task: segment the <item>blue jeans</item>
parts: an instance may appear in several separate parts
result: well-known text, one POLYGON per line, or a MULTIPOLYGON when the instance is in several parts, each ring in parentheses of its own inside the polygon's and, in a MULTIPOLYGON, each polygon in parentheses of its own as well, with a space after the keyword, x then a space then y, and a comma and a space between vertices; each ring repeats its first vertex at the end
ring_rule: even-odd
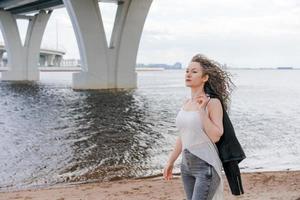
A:
POLYGON ((217 188, 220 183, 220 178, 212 165, 211 165, 190 152, 186 149, 183 149, 182 160, 180 168, 181 170, 181 176, 185 192, 188 200, 211 200, 217 188))

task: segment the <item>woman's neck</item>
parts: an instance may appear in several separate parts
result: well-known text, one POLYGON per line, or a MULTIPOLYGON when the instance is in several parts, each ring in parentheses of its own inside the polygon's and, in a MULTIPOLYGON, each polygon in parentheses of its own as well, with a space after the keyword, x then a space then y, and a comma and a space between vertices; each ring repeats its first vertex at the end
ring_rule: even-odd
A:
POLYGON ((205 95, 205 92, 203 87, 198 88, 200 87, 196 88, 191 88, 191 99, 193 99, 198 96, 203 95, 205 95))

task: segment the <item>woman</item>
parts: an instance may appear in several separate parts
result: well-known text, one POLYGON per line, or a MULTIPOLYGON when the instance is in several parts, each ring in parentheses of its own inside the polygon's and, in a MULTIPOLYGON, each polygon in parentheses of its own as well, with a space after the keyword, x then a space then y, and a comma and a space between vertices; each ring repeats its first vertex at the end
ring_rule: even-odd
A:
POLYGON ((176 120, 176 125, 179 131, 179 135, 176 141, 175 148, 171 154, 163 173, 165 180, 170 180, 172 177, 173 164, 182 152, 182 161, 180 167, 182 180, 185 192, 188 200, 224 199, 223 194, 223 182, 221 173, 222 165, 216 145, 223 133, 223 114, 222 103, 226 110, 229 102, 229 93, 231 89, 229 74, 221 69, 220 64, 200 54, 198 54, 193 57, 186 70, 185 80, 186 86, 191 88, 191 98, 186 100, 178 113, 176 120), (207 91, 212 91, 218 98, 210 98, 207 91))

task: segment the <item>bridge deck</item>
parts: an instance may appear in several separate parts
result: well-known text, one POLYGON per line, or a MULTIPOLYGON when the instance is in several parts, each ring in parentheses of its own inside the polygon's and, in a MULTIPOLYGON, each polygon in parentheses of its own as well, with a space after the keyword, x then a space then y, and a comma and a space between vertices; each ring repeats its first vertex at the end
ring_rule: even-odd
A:
MULTIPOLYGON (((14 14, 30 13, 45 9, 52 9, 61 7, 65 6, 63 4, 63 0, 0 0, 0 9, 3 9, 11 12, 14 14)), ((98 0, 101 2, 117 2, 122 0, 98 0)))

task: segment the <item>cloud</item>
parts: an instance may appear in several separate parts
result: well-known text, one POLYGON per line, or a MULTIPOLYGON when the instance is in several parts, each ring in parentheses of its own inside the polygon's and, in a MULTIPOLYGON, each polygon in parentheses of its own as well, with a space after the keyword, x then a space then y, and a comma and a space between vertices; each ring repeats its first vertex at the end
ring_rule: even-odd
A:
POLYGON ((186 63, 194 53, 203 53, 224 63, 228 63, 235 66, 257 67, 264 66, 300 66, 299 49, 300 39, 299 35, 300 31, 300 22, 298 19, 300 15, 300 4, 296 1, 282 1, 276 0, 272 1, 268 0, 263 1, 253 0, 245 2, 233 0, 220 2, 215 0, 209 1, 174 1, 166 0, 164 1, 154 1, 153 6, 149 13, 141 43, 141 49, 152 49, 151 53, 146 51, 140 51, 138 58, 141 62, 155 60, 171 62, 176 59, 186 63), (171 57, 161 56, 152 53, 157 51, 162 55, 168 55, 171 57), (180 48, 180 55, 178 48, 180 48))

